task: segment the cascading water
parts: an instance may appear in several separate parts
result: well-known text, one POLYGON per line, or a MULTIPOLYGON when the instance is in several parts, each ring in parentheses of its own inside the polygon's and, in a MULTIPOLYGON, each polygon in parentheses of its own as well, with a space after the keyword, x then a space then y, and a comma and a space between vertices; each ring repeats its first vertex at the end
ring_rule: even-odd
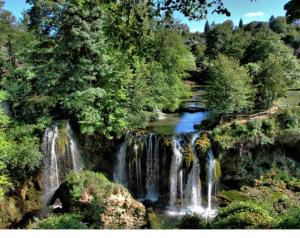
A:
POLYGON ((158 165, 158 161, 159 157, 158 156, 159 140, 155 134, 151 134, 148 136, 147 147, 146 170, 147 170, 146 183, 146 195, 145 199, 147 199, 151 201, 157 201, 158 199, 158 187, 157 189, 158 181, 158 170, 159 172, 158 165))
MULTIPOLYGON (((142 201, 149 200, 156 203, 153 205, 160 207, 167 206, 167 212, 171 215, 182 215, 188 213, 196 213, 210 218, 214 216, 215 212, 213 201, 215 195, 216 185, 216 161, 213 157, 212 150, 207 156, 207 160, 208 168, 205 174, 205 160, 198 158, 198 152, 196 148, 196 143, 201 134, 195 130, 195 126, 201 124, 202 121, 210 118, 210 111, 199 112, 183 112, 177 120, 174 115, 166 114, 165 117, 158 118, 160 122, 152 124, 149 126, 150 132, 128 132, 123 143, 120 147, 115 165, 114 174, 114 180, 126 186, 131 191, 134 196, 142 201), (201 178, 205 177, 207 173, 207 186, 202 186, 201 178), (207 197, 202 196, 207 194, 207 197)), ((156 110, 158 115, 161 114, 156 110)))
POLYGON ((57 159, 56 148, 55 148, 58 136, 58 130, 57 126, 52 126, 54 127, 48 127, 45 132, 43 139, 43 149, 45 156, 44 160, 43 161, 43 171, 44 193, 44 199, 47 204, 48 200, 53 194, 59 186, 60 184, 59 172, 58 167, 57 159))
POLYGON ((117 162, 115 167, 113 176, 115 181, 125 186, 127 186, 126 170, 125 171, 126 163, 126 152, 129 139, 131 133, 128 131, 126 134, 125 139, 123 143, 120 147, 117 157, 117 162))
POLYGON ((79 152, 77 144, 74 138, 73 132, 71 128, 69 123, 67 123, 67 135, 69 142, 70 146, 71 154, 73 169, 75 171, 81 171, 83 166, 82 165, 80 158, 80 152, 79 152))
POLYGON ((160 201, 159 198, 168 198, 168 213, 171 215, 181 215, 189 213, 196 213, 210 218, 214 216, 215 210, 212 203, 216 188, 216 160, 214 159, 212 151, 208 151, 207 160, 208 167, 207 172, 207 187, 203 187, 207 195, 207 206, 205 209, 203 204, 206 199, 202 197, 202 189, 200 177, 201 167, 196 148, 196 142, 201 134, 197 132, 190 134, 176 134, 171 138, 172 142, 165 138, 153 133, 145 134, 137 134, 128 132, 125 137, 125 140, 120 147, 114 172, 114 178, 116 182, 120 182, 128 188, 136 197, 142 201, 148 200, 153 202, 160 201), (192 149, 193 162, 189 168, 185 167, 185 157, 184 152, 188 146, 192 149), (165 154, 167 144, 172 144, 171 151, 165 154), (159 178, 165 178, 166 175, 170 178, 165 186, 166 181, 159 178), (165 173, 167 168, 170 173, 165 173))
POLYGON ((199 135, 198 133, 197 133, 193 135, 191 142, 193 149, 193 153, 194 159, 192 168, 188 176, 187 185, 186 183, 185 202, 185 206, 189 212, 203 213, 203 209, 201 205, 201 200, 202 200, 201 195, 201 191, 200 170, 200 165, 199 160, 195 147, 195 142, 199 135))
POLYGON ((46 204, 54 193, 59 187, 66 174, 71 170, 78 171, 82 170, 82 164, 80 160, 80 155, 76 141, 74 138, 73 133, 69 124, 67 122, 65 132, 61 133, 57 125, 53 125, 47 128, 44 134, 43 141, 43 151, 45 156, 43 162, 42 174, 43 178, 44 190, 44 201, 46 204), (66 133, 66 137, 67 138, 62 134, 66 133), (59 142, 60 139, 64 142, 59 142), (57 144, 62 143, 60 146, 57 144))
POLYGON ((207 208, 204 214, 205 217, 214 217, 216 214, 216 209, 213 209, 212 206, 212 196, 216 194, 213 194, 213 192, 217 190, 215 189, 214 189, 217 185, 216 165, 216 161, 214 157, 213 152, 211 149, 207 154, 208 164, 208 170, 207 187, 208 185, 207 192, 208 199, 207 204, 207 208))
POLYGON ((173 153, 170 171, 170 186, 169 209, 168 213, 172 215, 179 215, 189 213, 196 213, 200 214, 204 212, 204 208, 200 205, 202 200, 201 195, 200 164, 199 159, 196 152, 195 145, 196 140, 200 135, 197 133, 193 133, 191 140, 191 144, 193 148, 193 164, 191 169, 187 177, 187 181, 184 187, 183 175, 183 171, 182 167, 183 163, 182 147, 179 141, 184 140, 178 135, 173 137, 173 153))
POLYGON ((180 170, 180 168, 182 164, 183 156, 181 151, 182 149, 180 142, 180 138, 175 136, 173 138, 173 153, 170 171, 170 191, 169 195, 170 197, 169 202, 170 210, 173 211, 179 210, 178 209, 177 201, 179 197, 181 200, 183 197, 183 183, 182 178, 183 178, 182 174, 182 170, 180 170))

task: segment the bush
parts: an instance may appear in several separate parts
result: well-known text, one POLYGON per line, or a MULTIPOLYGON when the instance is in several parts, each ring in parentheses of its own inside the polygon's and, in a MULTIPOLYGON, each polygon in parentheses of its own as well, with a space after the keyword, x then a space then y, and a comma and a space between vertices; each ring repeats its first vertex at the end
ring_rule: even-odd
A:
POLYGON ((32 226, 36 229, 85 229, 89 228, 82 222, 83 217, 81 215, 77 214, 64 214, 60 215, 54 215, 39 221, 34 225, 32 226))
POLYGON ((281 125, 283 129, 290 129, 299 128, 299 125, 300 111, 295 109, 288 109, 290 110, 286 110, 281 114, 280 114, 278 118, 281 125))
POLYGON ((40 146, 38 137, 33 133, 35 126, 33 125, 29 125, 23 126, 15 124, 11 124, 9 129, 4 129, 0 130, 0 162, 3 163, 5 169, 1 170, 2 175, 8 176, 15 186, 19 186, 27 177, 31 175, 39 168, 42 157, 40 150, 40 146))
POLYGON ((84 171, 80 173, 72 172, 71 171, 67 177, 67 186, 69 187, 71 204, 72 202, 74 205, 72 211, 80 212, 84 218, 87 223, 93 228, 100 228, 101 224, 100 216, 104 211, 106 205, 105 200, 114 190, 114 188, 120 186, 110 182, 104 175, 100 173, 96 173, 89 171, 84 171), (84 206, 82 206, 82 203, 77 204, 85 193, 90 200, 86 202, 84 206))
POLYGON ((263 229, 270 228, 272 220, 267 210, 254 202, 234 201, 227 207, 219 209, 219 213, 215 220, 213 221, 212 226, 213 228, 222 229, 263 229))
POLYGON ((195 214, 191 215, 186 215, 181 219, 179 224, 177 227, 177 228, 182 229, 205 229, 209 228, 209 221, 204 220, 204 219, 199 216, 195 214))
POLYGON ((300 229, 300 209, 299 207, 297 208, 293 208, 289 209, 287 213, 285 213, 281 219, 281 221, 273 228, 282 229, 300 229))
POLYGON ((255 136, 259 134, 261 132, 262 122, 261 120, 251 120, 253 121, 249 121, 247 124, 247 128, 249 132, 249 134, 255 136))

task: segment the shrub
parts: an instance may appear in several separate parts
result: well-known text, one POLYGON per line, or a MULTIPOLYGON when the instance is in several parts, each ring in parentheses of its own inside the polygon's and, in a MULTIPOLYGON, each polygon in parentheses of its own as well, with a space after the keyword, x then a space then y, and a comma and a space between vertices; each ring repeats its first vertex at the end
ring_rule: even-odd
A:
POLYGON ((186 215, 181 219, 179 225, 178 223, 177 228, 182 229, 205 229, 209 228, 209 221, 207 221, 199 216, 195 214, 191 215, 186 215))
POLYGON ((249 134, 255 136, 259 134, 261 132, 262 122, 261 120, 251 120, 253 121, 249 121, 247 124, 247 128, 249 132, 249 134))
POLYGON ((89 228, 82 222, 83 217, 81 215, 77 214, 64 214, 60 215, 55 215, 41 220, 36 223, 33 227, 36 229, 85 229, 89 228))
POLYGON ((254 202, 238 201, 234 201, 227 207, 219 209, 219 213, 215 220, 213 221, 212 226, 213 228, 224 229, 258 229, 269 228, 271 224, 272 220, 267 210, 254 202))
POLYGON ((280 222, 276 225, 275 226, 274 228, 281 229, 300 229, 300 209, 299 207, 297 208, 292 208, 288 210, 288 212, 283 215, 280 222))

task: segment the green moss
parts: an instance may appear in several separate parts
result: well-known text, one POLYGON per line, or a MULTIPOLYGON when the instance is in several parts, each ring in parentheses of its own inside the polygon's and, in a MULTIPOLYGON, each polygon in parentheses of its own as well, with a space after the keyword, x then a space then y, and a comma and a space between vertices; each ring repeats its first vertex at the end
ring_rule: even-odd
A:
POLYGON ((272 218, 269 213, 267 209, 252 201, 253 202, 242 201, 244 202, 238 201, 234 201, 227 207, 219 209, 219 213, 217 217, 213 223, 213 228, 228 228, 237 229, 270 228, 272 220, 272 218))
POLYGON ((243 192, 236 190, 224 190, 220 192, 219 192, 218 196, 224 198, 229 201, 231 202, 234 201, 245 201, 249 199, 243 192))
POLYGON ((169 137, 165 138, 164 139, 164 145, 167 147, 173 147, 173 140, 169 137))
POLYGON ((215 160, 215 165, 214 176, 214 180, 217 181, 218 181, 221 176, 221 168, 219 160, 215 160))
POLYGON ((57 139, 56 149, 57 149, 58 154, 60 154, 60 155, 64 153, 67 145, 68 143, 68 137, 67 130, 64 126, 63 128, 59 128, 59 135, 57 139))
POLYGON ((192 145, 189 144, 185 149, 183 154, 184 156, 184 160, 185 166, 186 168, 190 168, 190 167, 195 159, 195 157, 193 151, 192 145))
POLYGON ((207 133, 203 133, 200 138, 196 141, 196 149, 201 152, 201 154, 205 155, 211 148, 212 146, 207 133))
POLYGON ((3 229, 8 227, 11 223, 16 222, 20 220, 22 216, 20 209, 18 208, 17 201, 15 198, 11 197, 4 197, 1 202, 0 205, 0 228, 2 228, 3 229))

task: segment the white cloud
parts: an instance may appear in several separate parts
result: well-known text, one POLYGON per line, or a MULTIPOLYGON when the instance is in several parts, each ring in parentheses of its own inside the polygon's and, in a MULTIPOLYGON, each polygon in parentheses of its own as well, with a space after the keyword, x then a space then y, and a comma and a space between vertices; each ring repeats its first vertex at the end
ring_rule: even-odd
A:
POLYGON ((194 33, 200 30, 194 27, 190 29, 190 32, 194 33))
POLYGON ((256 12, 250 12, 244 15, 247 17, 257 17, 265 15, 264 14, 264 12, 260 11, 256 12))

